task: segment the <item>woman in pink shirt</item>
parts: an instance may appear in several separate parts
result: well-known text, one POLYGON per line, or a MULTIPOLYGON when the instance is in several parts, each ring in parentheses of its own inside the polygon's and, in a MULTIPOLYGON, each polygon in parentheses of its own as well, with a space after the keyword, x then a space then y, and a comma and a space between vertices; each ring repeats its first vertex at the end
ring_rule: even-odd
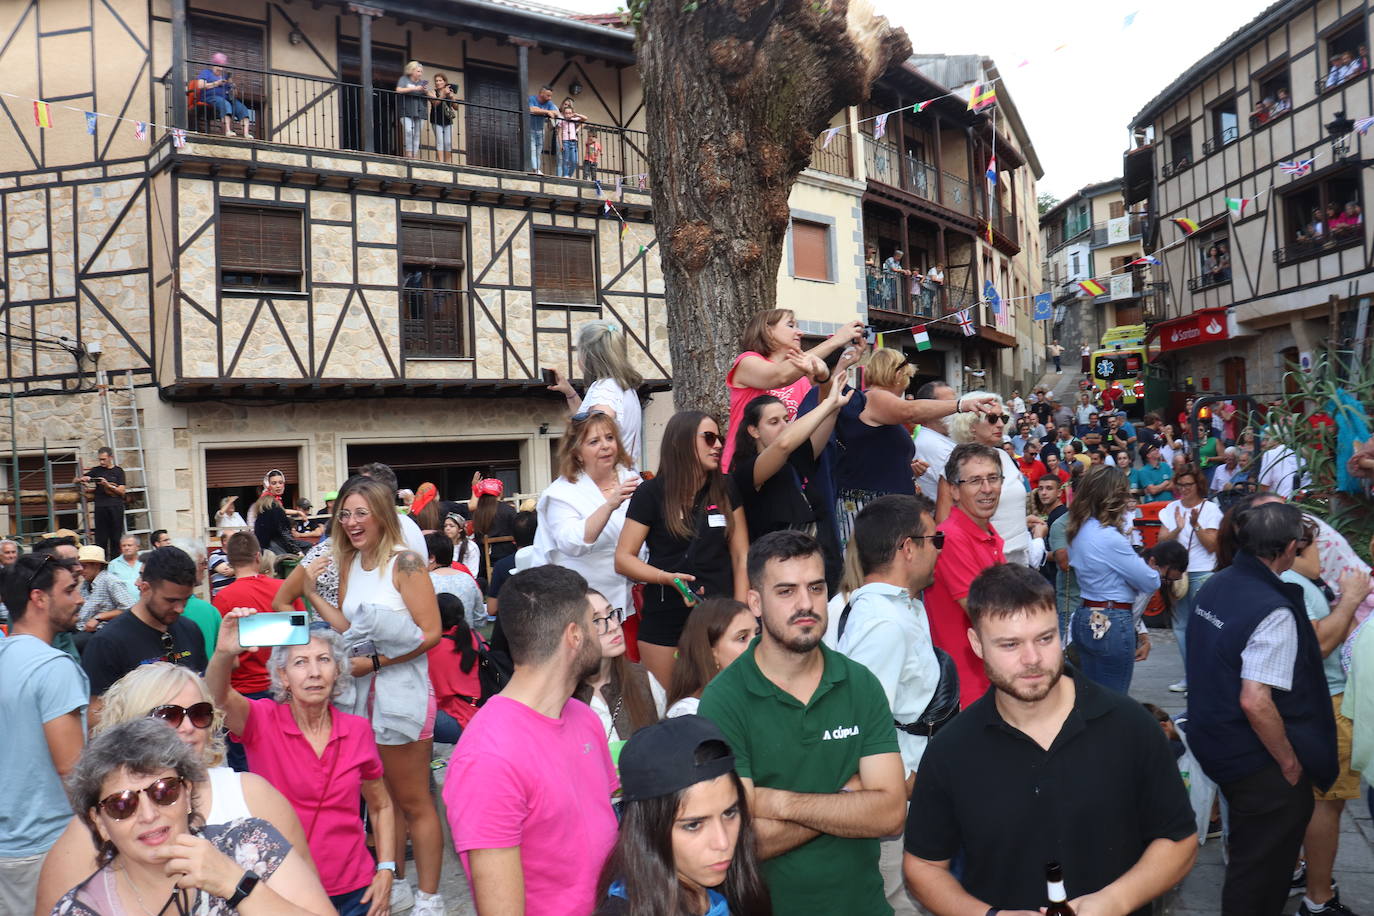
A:
POLYGON ((223 617, 216 650, 205 676, 229 731, 244 745, 251 771, 266 778, 290 801, 304 827, 312 858, 318 865, 325 889, 341 916, 371 916, 388 908, 396 863, 387 860, 375 864, 367 846, 359 801, 366 801, 373 828, 375 849, 390 850, 395 842, 391 799, 382 778, 382 765, 369 720, 340 711, 331 704, 341 690, 348 663, 340 636, 329 629, 313 629, 308 645, 274 647, 269 664, 273 698, 250 700, 230 687, 230 676, 240 649, 238 620, 258 612, 237 607, 223 617))
POLYGON ((791 310, 778 308, 760 312, 752 318, 740 336, 741 353, 734 361, 726 377, 730 413, 721 467, 730 467, 736 433, 746 405, 757 396, 770 395, 779 398, 787 409, 786 420, 791 421, 812 385, 823 383, 831 376, 824 359, 844 346, 861 343, 863 336, 863 324, 857 320, 844 325, 827 339, 809 351, 801 351, 802 333, 791 310))

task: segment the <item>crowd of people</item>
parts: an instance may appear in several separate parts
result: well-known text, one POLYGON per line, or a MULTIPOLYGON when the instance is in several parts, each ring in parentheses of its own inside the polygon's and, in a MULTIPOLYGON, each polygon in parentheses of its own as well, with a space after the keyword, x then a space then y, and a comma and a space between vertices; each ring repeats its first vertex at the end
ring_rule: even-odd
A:
POLYGON ((790 310, 772 309, 750 322, 726 379, 728 421, 681 409, 663 428, 655 470, 639 467, 642 415, 622 330, 601 320, 578 330, 583 391, 556 375, 568 412, 553 479, 528 510, 509 505, 499 481, 478 476, 469 499, 445 500, 430 483, 405 492, 387 465, 367 464, 325 498, 325 530, 281 579, 264 554, 314 516, 283 505, 285 474, 271 470, 247 519, 220 505, 222 544, 128 540, 131 583, 75 532, 58 532, 28 547, 0 541, 0 589, 10 625, 0 644, 0 788, 0 910, 21 914, 441 914, 445 828, 479 914, 836 914, 1037 912, 1047 904, 1046 865, 1056 863, 1076 913, 1139 914, 1188 874, 1200 843, 1221 830, 1230 853, 1219 909, 1228 916, 1276 915, 1296 887, 1302 913, 1344 913, 1333 875, 1342 805, 1359 795, 1359 767, 1374 739, 1372 636, 1366 635, 1371 573, 1340 534, 1289 501, 1302 469, 1271 428, 1251 455, 1244 417, 1228 405, 1200 421, 1189 403, 1177 419, 1182 439, 1155 413, 1136 423, 1085 392, 1072 407, 1048 392, 962 393, 939 379, 917 386, 900 351, 870 348, 858 322, 807 348, 790 310), (1145 612, 1170 612, 1187 675, 1188 716, 1162 720, 1128 696, 1135 665, 1152 651, 1145 612), (434 761, 444 768, 439 800, 430 785, 434 761))

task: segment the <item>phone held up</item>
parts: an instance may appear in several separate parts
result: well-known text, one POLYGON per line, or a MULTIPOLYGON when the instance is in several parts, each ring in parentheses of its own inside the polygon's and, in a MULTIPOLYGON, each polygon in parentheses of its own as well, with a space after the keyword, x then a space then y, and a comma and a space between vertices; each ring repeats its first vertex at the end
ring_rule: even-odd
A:
POLYGON ((269 612, 255 614, 239 619, 239 642, 242 647, 265 647, 303 645, 309 644, 309 619, 307 614, 298 612, 269 612))

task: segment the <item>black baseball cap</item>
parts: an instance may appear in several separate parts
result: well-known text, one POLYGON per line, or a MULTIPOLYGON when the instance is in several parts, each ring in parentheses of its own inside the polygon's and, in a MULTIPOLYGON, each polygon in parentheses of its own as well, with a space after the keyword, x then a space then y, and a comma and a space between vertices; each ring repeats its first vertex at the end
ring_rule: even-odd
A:
POLYGON ((669 795, 701 782, 732 772, 735 766, 735 759, 724 736, 711 720, 697 715, 688 715, 663 720, 636 731, 628 741, 618 758, 623 801, 637 801, 669 795), (713 741, 725 744, 725 755, 698 762, 698 750, 704 743, 713 741))

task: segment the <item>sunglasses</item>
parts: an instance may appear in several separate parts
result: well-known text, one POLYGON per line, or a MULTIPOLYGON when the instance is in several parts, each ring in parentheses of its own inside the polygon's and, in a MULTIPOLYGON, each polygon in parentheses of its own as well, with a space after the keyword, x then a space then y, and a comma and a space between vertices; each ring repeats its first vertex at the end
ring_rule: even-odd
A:
POLYGON ((723 443, 723 438, 718 433, 710 431, 704 431, 698 434, 705 440, 708 448, 713 448, 718 444, 723 443))
POLYGON ((984 417, 986 421, 991 424, 994 424, 999 422, 1004 423, 1008 422, 1010 418, 1006 415, 989 414, 984 417))
POLYGON ((931 535, 907 535, 910 539, 914 540, 931 539, 933 547, 937 550, 941 550, 944 546, 946 533, 943 531, 938 531, 931 535))
POLYGON ((57 558, 54 554, 45 552, 41 556, 39 563, 30 574, 24 592, 26 595, 34 589, 36 580, 47 566, 49 562, 56 562, 57 558))
POLYGON ((160 635, 161 644, 164 650, 164 654, 170 659, 175 653, 176 650, 174 638, 170 630, 165 630, 160 635))
POLYGON ((185 708, 175 704, 165 704, 153 708, 148 715, 152 718, 160 719, 175 728, 179 727, 185 718, 189 717, 193 726, 199 729, 208 728, 213 720, 214 714, 214 708, 211 703, 202 701, 185 708))
POLYGON ((176 803, 181 796, 184 780, 178 776, 162 777, 143 789, 128 789, 111 795, 97 803, 112 820, 123 820, 133 815, 138 809, 139 795, 145 793, 157 806, 166 807, 176 803))
POLYGON ((604 411, 598 410, 586 410, 572 415, 570 419, 572 423, 579 423, 584 422, 594 416, 607 416, 604 411))

